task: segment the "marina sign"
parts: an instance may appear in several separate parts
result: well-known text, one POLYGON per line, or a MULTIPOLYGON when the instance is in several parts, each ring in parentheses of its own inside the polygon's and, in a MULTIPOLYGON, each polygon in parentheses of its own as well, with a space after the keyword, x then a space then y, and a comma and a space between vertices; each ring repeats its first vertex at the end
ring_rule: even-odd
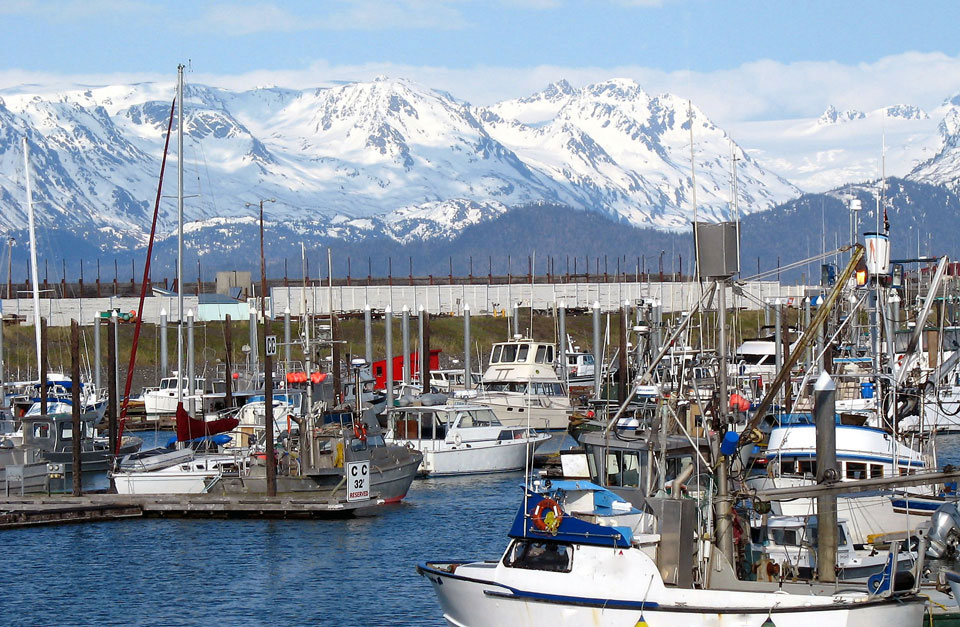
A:
POLYGON ((276 356, 277 352, 277 335, 269 335, 265 337, 265 356, 276 356))
POLYGON ((346 464, 347 468, 347 501, 368 500, 370 497, 369 461, 363 461, 361 462, 349 462, 346 464))

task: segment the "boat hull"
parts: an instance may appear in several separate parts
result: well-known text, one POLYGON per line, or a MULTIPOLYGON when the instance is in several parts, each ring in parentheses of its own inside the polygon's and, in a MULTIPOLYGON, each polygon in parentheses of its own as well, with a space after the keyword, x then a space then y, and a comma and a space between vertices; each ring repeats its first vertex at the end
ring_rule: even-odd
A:
POLYGON ((466 442, 458 448, 429 448, 430 442, 422 449, 424 459, 421 468, 421 473, 428 476, 447 476, 507 472, 525 468, 528 447, 534 447, 548 438, 541 437, 530 440, 512 440, 475 445, 469 448, 471 443, 466 442))
POLYGON ((719 603, 712 607, 697 607, 692 604, 668 604, 643 598, 643 588, 639 587, 635 598, 627 600, 595 598, 521 590, 486 579, 460 576, 445 570, 451 565, 420 564, 417 572, 431 581, 447 624, 458 627, 490 627, 508 625, 515 627, 550 625, 595 625, 605 627, 632 627, 644 621, 650 625, 676 627, 696 625, 715 627, 760 625, 769 617, 777 627, 808 627, 812 624, 853 627, 882 627, 920 624, 925 610, 921 600, 877 600, 855 603, 829 603, 822 600, 820 604, 785 607, 777 603, 790 595, 760 594, 767 606, 737 607, 738 592, 704 591, 714 597, 730 599, 727 604, 719 603))

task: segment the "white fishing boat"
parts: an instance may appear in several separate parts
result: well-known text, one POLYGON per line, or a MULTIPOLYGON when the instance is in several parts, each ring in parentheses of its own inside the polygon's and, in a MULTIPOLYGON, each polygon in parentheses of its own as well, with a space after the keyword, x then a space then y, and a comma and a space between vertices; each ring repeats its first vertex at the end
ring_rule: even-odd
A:
POLYGON ((550 438, 548 434, 540 434, 522 427, 504 427, 490 407, 476 405, 456 404, 458 405, 399 407, 389 411, 386 441, 414 448, 424 454, 420 469, 421 474, 430 476, 492 473, 519 470, 525 467, 527 458, 538 444, 550 438))
MULTIPOLYGON (((869 544, 872 537, 879 534, 900 533, 915 535, 917 527, 929 520, 929 516, 944 502, 941 486, 922 486, 890 492, 868 492, 839 497, 837 503, 838 515, 848 520, 853 541, 858 544, 869 544)), ((836 458, 840 481, 885 477, 904 476, 937 469, 935 456, 932 451, 921 452, 898 440, 885 430, 867 426, 837 424, 836 458)), ((809 485, 816 485, 816 427, 808 415, 807 422, 781 425, 772 429, 766 453, 767 475, 749 477, 746 483, 752 489, 761 490, 809 485)), ((774 513, 780 515, 805 516, 815 513, 815 498, 798 498, 791 500, 771 503, 774 513)))
POLYGON ((919 625, 925 610, 923 600, 914 593, 912 581, 906 591, 883 583, 890 581, 907 582, 891 561, 875 592, 844 586, 736 580, 719 551, 711 552, 711 561, 700 569, 693 558, 697 542, 696 515, 691 502, 679 499, 648 499, 641 510, 607 490, 584 480, 535 484, 527 493, 511 528, 507 548, 498 560, 475 562, 428 562, 418 565, 418 573, 430 581, 449 625, 476 627, 492 626, 587 625, 611 626, 772 625, 782 627, 818 625, 875 627, 919 625))
POLYGON ((557 376, 553 366, 556 354, 555 344, 519 337, 513 340, 494 344, 491 353, 490 361, 482 379, 482 386, 475 398, 477 402, 491 407, 503 425, 529 427, 541 431, 559 432, 567 429, 572 408, 566 388, 557 376))
POLYGON ((149 416, 172 415, 176 412, 178 403, 192 398, 199 402, 205 391, 205 379, 194 377, 194 385, 190 386, 186 377, 171 376, 162 378, 158 387, 144 389, 142 396, 144 403, 144 411, 149 416))

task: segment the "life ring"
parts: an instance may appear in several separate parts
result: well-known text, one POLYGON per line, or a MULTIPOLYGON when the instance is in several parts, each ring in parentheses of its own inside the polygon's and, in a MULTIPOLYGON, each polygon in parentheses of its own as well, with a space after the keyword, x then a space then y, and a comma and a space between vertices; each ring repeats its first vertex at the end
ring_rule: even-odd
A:
POLYGON ((547 531, 555 536, 563 519, 562 511, 556 501, 548 497, 546 497, 537 503, 532 512, 531 517, 534 527, 543 531, 547 531))
POLYGON ((365 441, 367 438, 367 426, 363 423, 355 423, 353 427, 354 434, 356 438, 365 441))

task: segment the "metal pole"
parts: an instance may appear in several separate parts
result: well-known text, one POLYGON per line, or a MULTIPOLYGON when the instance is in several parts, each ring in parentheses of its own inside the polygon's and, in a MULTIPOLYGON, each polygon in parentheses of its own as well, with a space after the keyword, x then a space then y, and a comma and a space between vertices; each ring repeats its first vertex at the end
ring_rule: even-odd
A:
MULTIPOLYGON (((835 383, 828 373, 822 372, 814 387, 814 409, 816 429, 817 480, 818 484, 834 483, 840 479, 837 467, 836 452, 835 383)), ((830 493, 817 496, 818 530, 818 544, 817 567, 819 579, 822 583, 836 582, 835 568, 837 563, 837 500, 835 494, 830 493)))
POLYGON ((249 311, 249 342, 250 350, 249 359, 250 370, 255 374, 257 373, 259 361, 258 354, 257 318, 257 311, 252 305, 249 311))
MULTIPOLYGON (((811 320, 811 300, 809 297, 805 297, 803 301, 804 313, 804 333, 809 328, 811 320)), ((806 357, 805 360, 805 369, 809 369, 812 363, 813 355, 809 347, 805 352, 806 357)))
POLYGON ((373 364, 373 345, 372 322, 372 314, 370 304, 364 304, 364 323, 365 345, 365 360, 368 366, 373 364))
MULTIPOLYGON (((101 318, 99 312, 95 312, 94 329, 94 385, 98 393, 101 389, 101 337, 101 318)), ((2 362, 2 342, 0 342, 0 362, 2 362)), ((2 387, 0 387, 0 397, 2 397, 2 387)), ((2 380, 2 373, 0 373, 0 380, 2 380)))
POLYGON ((619 344, 617 384, 618 388, 618 403, 623 404, 627 396, 628 380, 628 364, 627 337, 629 325, 630 309, 629 301, 623 301, 620 314, 619 333, 619 344))
POLYGON ((471 374, 471 328, 470 307, 466 302, 463 306, 464 326, 464 381, 466 390, 472 389, 471 374))
POLYGON ((72 448, 72 467, 71 471, 73 483, 72 490, 73 496, 80 496, 82 492, 82 471, 81 452, 83 433, 81 426, 80 387, 79 325, 76 320, 71 320, 71 341, 70 348, 71 356, 72 428, 71 432, 72 448))
MULTIPOLYGON (((717 508, 717 538, 719 548, 730 564, 734 565, 734 540, 732 530, 732 505, 729 493, 729 470, 730 458, 728 457, 719 464, 717 476, 718 485, 717 508)), ((726 359, 727 355, 726 300, 726 281, 717 280, 718 300, 718 350, 720 358, 719 362, 718 385, 719 400, 715 428, 724 432, 728 424, 728 417, 727 413, 728 403, 726 359)))
POLYGON ((0 301, 0 407, 7 407, 6 396, 6 385, 5 366, 3 348, 3 324, 2 319, 3 315, 2 306, 2 301, 0 301))
POLYGON ((561 374, 561 378, 564 384, 568 384, 567 343, 565 320, 566 311, 565 302, 561 301, 558 305, 558 322, 559 350, 561 374))
POLYGON ((593 338, 594 368, 594 397, 599 398, 601 393, 602 375, 603 347, 601 337, 601 320, 600 303, 596 300, 593 305, 593 338))
POLYGON ((424 339, 424 308, 421 304, 418 309, 418 337, 417 362, 416 366, 418 370, 418 378, 423 392, 427 392, 429 388, 430 377, 428 372, 424 373, 423 367, 424 339))
POLYGON ((403 353, 402 366, 403 370, 402 375, 404 384, 409 386, 411 379, 410 339, 409 334, 409 307, 405 304, 402 308, 402 326, 401 330, 402 336, 402 345, 403 353))
MULTIPOLYGON (((29 174, 29 155, 28 139, 23 137, 22 142, 24 154, 24 173, 26 188, 31 264, 31 278, 33 294, 33 314, 37 347, 37 362, 40 382, 45 380, 46 374, 41 363, 41 346, 42 342, 41 333, 39 285, 35 230, 35 220, 32 201, 32 191, 29 174)), ((41 402, 45 405, 45 399, 41 402)))
POLYGON ((292 358, 291 333, 291 311, 288 305, 284 311, 284 340, 285 350, 284 354, 285 360, 285 369, 289 369, 292 358))
POLYGON ((161 377, 167 376, 169 372, 168 367, 168 315, 166 309, 161 309, 160 316, 160 353, 161 377))
MULTIPOLYGON (((195 346, 194 323, 194 311, 191 309, 187 311, 187 378, 188 410, 190 415, 195 417, 196 413, 196 392, 197 394, 195 379, 195 346)), ((182 376, 178 374, 178 377, 182 376)))
POLYGON ((516 337, 520 334, 519 317, 519 303, 513 303, 513 332, 516 337))
POLYGON ((41 414, 45 415, 48 413, 47 398, 48 394, 47 375, 47 320, 41 317, 40 322, 40 357, 39 361, 41 402, 41 414))
POLYGON ((392 335, 392 308, 388 304, 385 310, 385 338, 386 360, 386 379, 385 383, 387 396, 386 401, 386 407, 388 410, 393 407, 394 395, 393 348, 392 344, 393 340, 392 335))
MULTIPOLYGON (((116 326, 108 322, 107 327, 107 402, 109 450, 111 454, 115 454, 118 449, 117 443, 118 435, 118 388, 117 365, 118 360, 116 338, 116 326)), ((111 485, 115 480, 111 479, 111 485)))
POLYGON ((431 379, 430 364, 430 332, 429 321, 430 313, 421 305, 420 310, 420 369, 421 383, 427 388, 431 379))

